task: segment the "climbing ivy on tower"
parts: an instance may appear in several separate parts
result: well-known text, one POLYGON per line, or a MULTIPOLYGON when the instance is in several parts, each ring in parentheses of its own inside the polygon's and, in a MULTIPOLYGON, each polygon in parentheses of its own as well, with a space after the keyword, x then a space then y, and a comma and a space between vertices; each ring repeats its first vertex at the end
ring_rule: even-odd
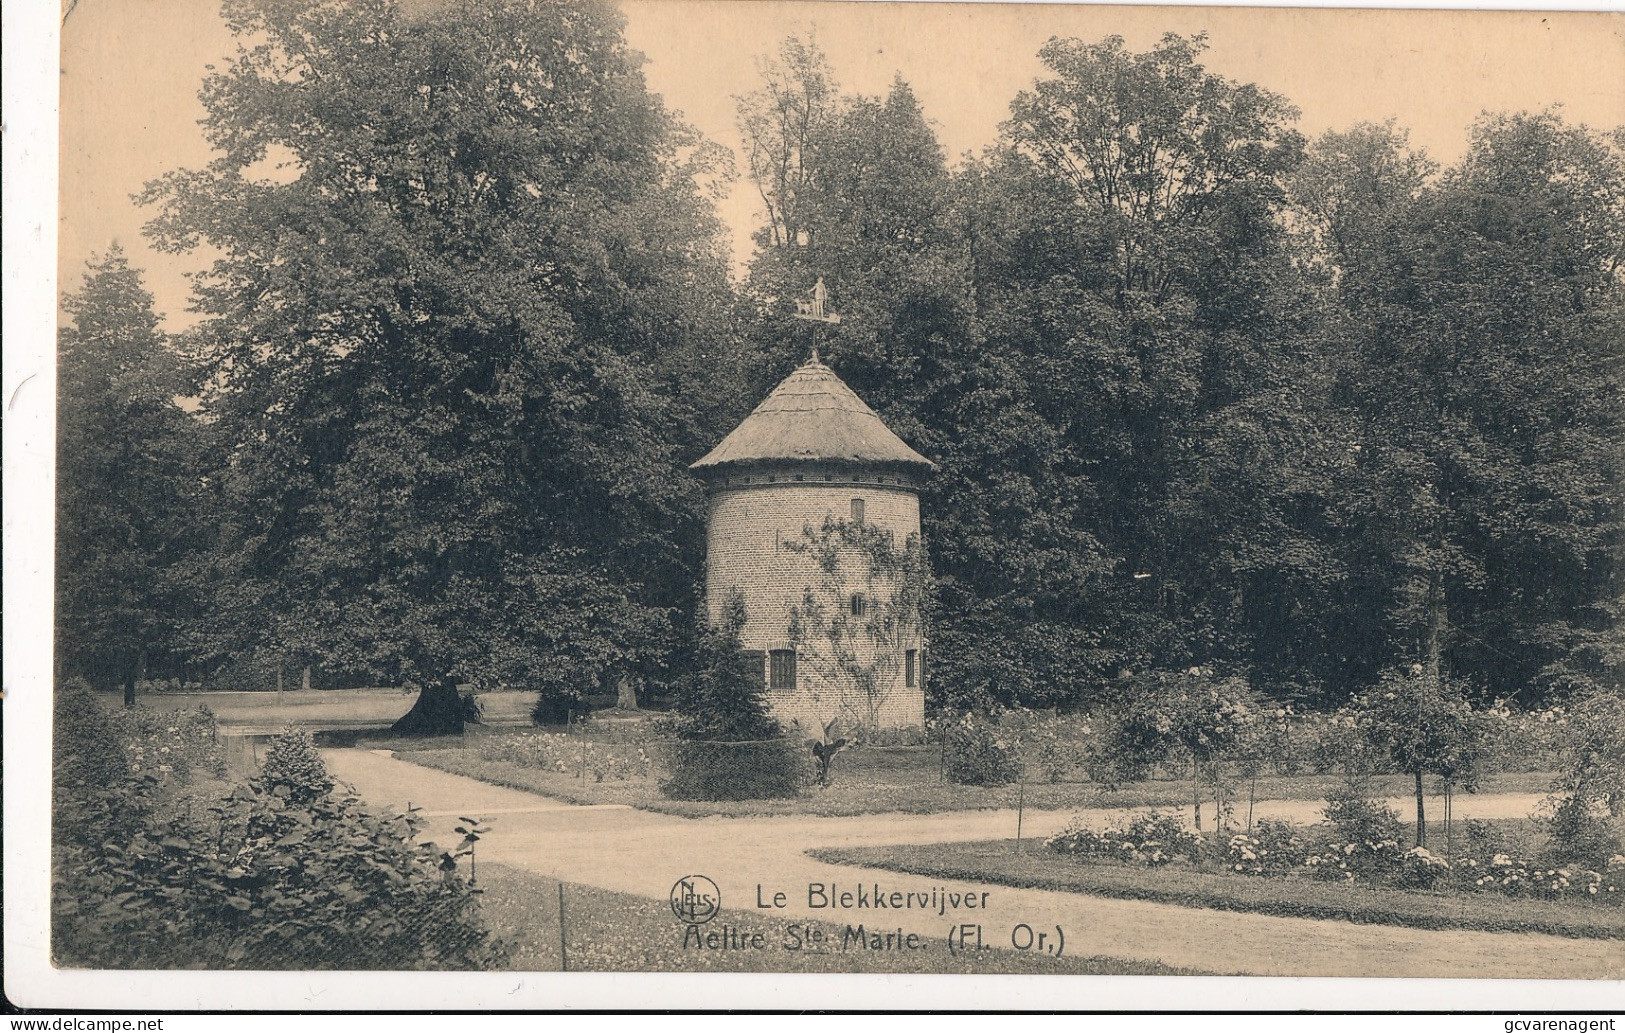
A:
POLYGON ((800 603, 790 608, 788 633, 801 658, 821 680, 837 689, 842 714, 868 728, 878 728, 881 714, 900 683, 905 650, 923 642, 932 597, 928 558, 922 537, 911 532, 900 547, 891 531, 863 522, 829 517, 817 528, 805 525, 802 538, 784 542, 784 549, 812 557, 819 575, 816 584, 808 585, 800 603))

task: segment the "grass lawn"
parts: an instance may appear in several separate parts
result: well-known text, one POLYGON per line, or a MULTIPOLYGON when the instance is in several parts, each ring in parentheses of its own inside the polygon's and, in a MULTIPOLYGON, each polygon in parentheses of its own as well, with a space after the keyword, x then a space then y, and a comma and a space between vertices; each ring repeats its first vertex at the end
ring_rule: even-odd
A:
MULTIPOLYGON (((570 971, 649 971, 1068 974, 1081 975, 1161 975, 1202 974, 1152 963, 1097 957, 1075 958, 1002 950, 949 953, 945 940, 925 939, 918 950, 841 949, 845 925, 813 921, 771 920, 752 912, 724 911, 699 929, 704 932, 735 930, 745 942, 761 933, 761 946, 742 949, 704 949, 685 944, 686 927, 678 923, 666 902, 570 883, 564 883, 564 951, 570 971), (822 948, 785 949, 791 925, 798 927, 801 943, 808 943, 813 929, 824 938, 822 948)), ((517 971, 560 971, 559 882, 501 864, 480 864, 481 909, 495 934, 515 948, 510 967, 517 971)))
MULTIPOLYGON (((1015 808, 1020 790, 1017 786, 991 787, 966 786, 940 781, 935 748, 852 750, 837 756, 828 788, 811 787, 794 799, 714 802, 668 800, 660 794, 656 779, 637 778, 606 782, 479 757, 477 744, 466 747, 457 739, 423 740, 398 750, 400 759, 494 784, 528 791, 579 804, 616 803, 686 817, 784 815, 843 816, 886 812, 937 813, 946 811, 1015 808)), ((1151 781, 1110 791, 1092 783, 1028 784, 1025 789, 1025 806, 1038 811, 1101 807, 1190 807, 1192 786, 1189 781, 1151 781)), ((1257 799, 1321 799, 1344 784, 1339 775, 1269 776, 1258 780, 1257 799)), ((1548 788, 1552 776, 1542 773, 1505 773, 1485 777, 1481 793, 1543 792, 1548 788)), ((1412 785, 1406 775, 1375 779, 1377 793, 1406 798, 1412 785)), ((1245 785, 1235 807, 1244 820, 1247 802, 1245 785)), ((368 748, 397 749, 382 741, 359 743, 368 748)))
POLYGON ((811 854, 821 860, 945 878, 967 878, 1017 887, 1046 889, 1199 908, 1421 928, 1544 933, 1581 938, 1625 939, 1625 909, 1481 894, 1420 891, 1326 882, 1294 877, 1254 877, 1174 864, 1158 868, 1049 852, 1039 843, 1027 841, 1018 855, 1013 839, 923 846, 815 850, 811 854))

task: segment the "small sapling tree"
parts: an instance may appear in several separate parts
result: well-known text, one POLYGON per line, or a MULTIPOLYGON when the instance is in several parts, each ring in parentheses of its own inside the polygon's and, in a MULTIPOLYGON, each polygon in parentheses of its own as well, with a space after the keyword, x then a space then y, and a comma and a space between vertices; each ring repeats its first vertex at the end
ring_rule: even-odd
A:
POLYGON ((1193 820, 1198 831, 1202 828, 1203 789, 1214 799, 1217 824, 1224 825, 1225 765, 1245 754, 1261 709, 1249 685, 1240 677, 1217 677, 1210 668, 1194 667, 1182 672, 1158 672, 1132 679, 1118 688, 1114 702, 1102 715, 1100 740, 1090 769, 1093 777, 1111 784, 1144 779, 1155 765, 1182 756, 1191 761, 1193 778, 1193 820))
POLYGON ((1365 740, 1403 772, 1413 776, 1416 808, 1416 846, 1426 846, 1424 775, 1431 773, 1448 780, 1468 780, 1480 753, 1483 728, 1463 692, 1462 684, 1441 673, 1437 674, 1417 663, 1404 670, 1385 671, 1377 688, 1353 698, 1345 710, 1365 740))

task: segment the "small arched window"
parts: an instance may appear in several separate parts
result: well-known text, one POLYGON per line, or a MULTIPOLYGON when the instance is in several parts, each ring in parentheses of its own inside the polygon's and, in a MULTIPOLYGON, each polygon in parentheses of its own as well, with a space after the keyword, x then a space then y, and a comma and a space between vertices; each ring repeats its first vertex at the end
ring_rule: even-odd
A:
POLYGON ((851 598, 850 603, 850 611, 853 616, 861 617, 865 615, 867 610, 867 598, 861 593, 854 593, 851 598))

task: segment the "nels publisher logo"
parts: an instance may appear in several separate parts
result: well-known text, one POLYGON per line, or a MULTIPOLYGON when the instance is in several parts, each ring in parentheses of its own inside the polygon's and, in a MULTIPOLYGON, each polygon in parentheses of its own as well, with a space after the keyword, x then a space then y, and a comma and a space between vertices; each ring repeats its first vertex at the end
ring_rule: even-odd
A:
POLYGON ((673 885, 670 895, 670 905, 675 916, 684 923, 694 925, 706 923, 716 916, 720 908, 720 891, 713 881, 703 875, 690 875, 680 879, 673 885))

